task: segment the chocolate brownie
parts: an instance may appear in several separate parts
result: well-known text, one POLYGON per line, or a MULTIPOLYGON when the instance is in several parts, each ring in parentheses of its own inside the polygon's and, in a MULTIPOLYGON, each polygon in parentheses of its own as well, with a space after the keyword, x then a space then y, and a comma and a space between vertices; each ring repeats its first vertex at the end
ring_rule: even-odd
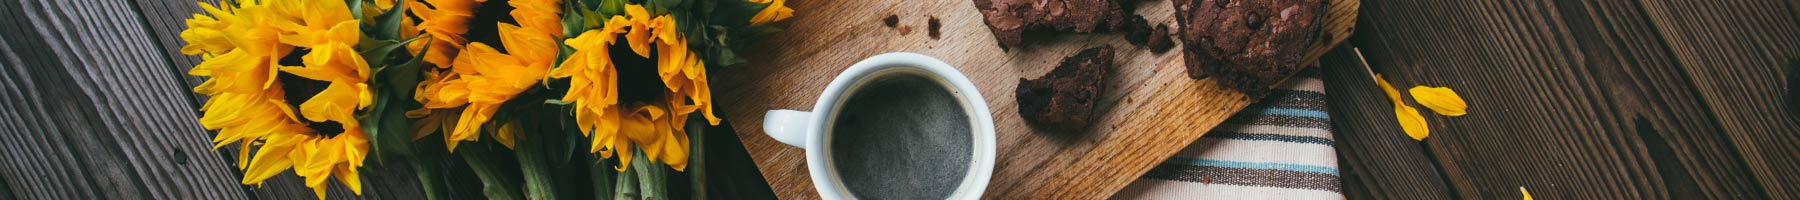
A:
POLYGON ((999 43, 1000 47, 1004 50, 1020 46, 1025 33, 1056 32, 1092 33, 1109 31, 1117 29, 1124 23, 1128 12, 1121 7, 1121 3, 1132 4, 1136 0, 973 0, 976 7, 984 16, 984 20, 999 43))
POLYGON ((1178 37, 1183 42, 1187 71, 1190 77, 1197 79, 1213 75, 1223 84, 1249 94, 1258 94, 1296 72, 1302 67, 1301 59, 1315 37, 1325 5, 1323 0, 1171 0, 1177 10, 1176 18, 1179 24, 1178 37))
POLYGON ((1110 47, 1097 47, 1082 51, 1065 59, 1055 69, 1043 76, 1033 80, 1021 79, 1015 93, 1020 115, 1029 123, 1048 129, 1053 132, 1082 132, 1093 123, 1096 105, 1105 88, 1104 81, 1113 64, 1114 54, 1110 47))

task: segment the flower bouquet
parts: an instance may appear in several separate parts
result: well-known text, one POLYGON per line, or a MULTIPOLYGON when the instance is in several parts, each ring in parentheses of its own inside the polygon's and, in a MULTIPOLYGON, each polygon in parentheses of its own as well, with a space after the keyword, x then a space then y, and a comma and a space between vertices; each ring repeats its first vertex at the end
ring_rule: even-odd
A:
MULTIPOLYGON (((242 184, 255 185, 291 168, 321 198, 332 178, 358 195, 363 190, 359 173, 371 156, 377 164, 411 164, 430 199, 446 198, 458 185, 479 185, 482 196, 495 199, 573 197, 668 198, 666 179, 674 172, 684 173, 698 184, 704 180, 703 167, 690 162, 704 151, 690 143, 702 139, 701 128, 722 122, 714 113, 708 74, 718 68, 744 62, 732 51, 778 29, 768 25, 793 15, 783 0, 228 0, 217 4, 199 3, 206 13, 193 15, 180 37, 187 42, 180 52, 204 57, 188 74, 210 78, 193 90, 207 96, 199 123, 215 131, 214 148, 235 147, 237 167, 244 171, 242 184), (458 170, 466 167, 481 183, 455 183, 458 170), (588 184, 594 193, 558 189, 588 184)), ((702 186, 689 195, 704 195, 702 186)))

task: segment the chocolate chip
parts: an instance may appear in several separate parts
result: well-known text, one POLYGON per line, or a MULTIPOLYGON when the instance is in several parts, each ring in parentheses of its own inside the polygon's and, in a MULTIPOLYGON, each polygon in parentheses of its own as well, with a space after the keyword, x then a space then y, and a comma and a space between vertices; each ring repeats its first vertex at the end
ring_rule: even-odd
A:
POLYGON ((894 15, 890 15, 883 19, 883 23, 888 27, 893 28, 897 26, 899 21, 898 16, 894 15))
POLYGON ((1256 29, 1260 28, 1263 24, 1263 16, 1257 12, 1253 11, 1248 13, 1246 16, 1246 24, 1248 28, 1252 29, 1256 29))
POLYGON ((939 19, 933 16, 928 19, 928 32, 930 37, 935 40, 940 38, 941 33, 940 29, 941 25, 939 19))
POLYGON ((1216 6, 1219 8, 1225 8, 1230 4, 1230 0, 1215 0, 1216 6))

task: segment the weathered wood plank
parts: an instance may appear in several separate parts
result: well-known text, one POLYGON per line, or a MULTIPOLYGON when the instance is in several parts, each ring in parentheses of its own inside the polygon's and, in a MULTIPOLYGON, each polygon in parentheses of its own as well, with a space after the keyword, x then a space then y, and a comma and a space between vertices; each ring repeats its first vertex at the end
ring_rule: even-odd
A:
MULTIPOLYGON (((135 8, 145 21, 152 34, 151 40, 161 47, 165 58, 169 60, 171 65, 178 73, 173 75, 190 87, 199 85, 205 78, 185 75, 186 70, 191 68, 201 61, 200 57, 183 55, 179 50, 186 43, 181 40, 179 33, 186 28, 185 20, 196 14, 203 14, 203 10, 198 7, 195 2, 204 2, 210 4, 216 4, 219 0, 136 0, 134 1, 135 8)), ((205 96, 189 94, 197 100, 194 102, 204 102, 205 96)), ((198 107, 198 103, 194 107, 198 107)))
POLYGON ((173 73, 167 60, 160 59, 161 50, 148 41, 149 34, 140 18, 129 5, 121 2, 9 1, 2 10, 11 18, 4 27, 13 30, 3 34, 9 59, 7 69, 8 121, 19 121, 24 123, 9 123, 6 143, 0 146, 10 152, 8 160, 25 161, 8 163, 5 177, 8 188, 24 198, 227 199, 244 197, 226 163, 214 156, 205 156, 211 146, 203 138, 211 138, 195 123, 191 100, 185 96, 186 85, 169 78, 173 73))
MULTIPOLYGON (((1670 51, 1635 1, 1484 1, 1462 2, 1424 1, 1379 1, 1365 3, 1358 36, 1353 43, 1363 48, 1372 66, 1402 90, 1414 85, 1448 86, 1457 90, 1471 105, 1468 117, 1441 117, 1425 111, 1434 133, 1416 149, 1400 144, 1372 145, 1394 141, 1366 141, 1363 137, 1410 142, 1395 127, 1391 107, 1364 75, 1357 69, 1327 69, 1327 82, 1351 84, 1329 84, 1333 113, 1349 117, 1333 117, 1339 124, 1346 174, 1354 174, 1371 190, 1365 193, 1376 198, 1417 198, 1418 191, 1437 191, 1437 185, 1448 185, 1452 195, 1468 198, 1517 197, 1517 186, 1529 187, 1540 197, 1579 199, 1708 198, 1757 198, 1763 195, 1749 172, 1755 164, 1745 164, 1730 147, 1743 143, 1721 135, 1723 119, 1715 119, 1716 102, 1696 98, 1707 92, 1687 78, 1693 72, 1679 70, 1684 63, 1669 59, 1670 51), (1399 162, 1421 162, 1404 158, 1422 151, 1437 167, 1430 171, 1399 162), (1442 184, 1435 184, 1419 176, 1383 173, 1442 173, 1442 184)), ((1349 66, 1327 59, 1328 68, 1349 66)))
POLYGON ((1376 87, 1363 68, 1361 62, 1346 45, 1324 56, 1320 62, 1323 82, 1329 95, 1327 100, 1333 126, 1334 138, 1340 160, 1340 175, 1345 196, 1355 199, 1448 199, 1453 194, 1433 162, 1431 156, 1422 146, 1401 132, 1394 115, 1385 96, 1376 87))
POLYGON ((1800 11, 1800 3, 1789 1, 1688 1, 1642 0, 1642 8, 1661 38, 1670 48, 1669 56, 1675 58, 1700 93, 1698 98, 1706 100, 1705 108, 1715 115, 1723 133, 1735 144, 1729 147, 1740 153, 1759 185, 1773 198, 1800 199, 1800 177, 1792 174, 1800 169, 1800 138, 1800 115, 1791 112, 1794 105, 1784 105, 1785 81, 1795 77, 1784 77, 1783 71, 1790 59, 1800 58, 1800 11))
POLYGON ((1553 1, 1567 24, 1570 35, 1580 51, 1581 65, 1586 65, 1598 93, 1592 96, 1602 97, 1601 105, 1609 104, 1613 110, 1614 123, 1629 134, 1636 133, 1643 145, 1621 144, 1623 148, 1638 151, 1639 157, 1651 159, 1657 170, 1647 172, 1662 178, 1661 183, 1651 182, 1647 184, 1661 185, 1655 190, 1666 191, 1667 198, 1684 199, 1726 199, 1765 198, 1738 154, 1731 147, 1735 142, 1720 134, 1713 134, 1721 131, 1716 113, 1708 112, 1707 102, 1694 95, 1706 92, 1697 88, 1687 72, 1679 70, 1680 63, 1669 56, 1670 48, 1657 34, 1641 2, 1627 1, 1553 1))

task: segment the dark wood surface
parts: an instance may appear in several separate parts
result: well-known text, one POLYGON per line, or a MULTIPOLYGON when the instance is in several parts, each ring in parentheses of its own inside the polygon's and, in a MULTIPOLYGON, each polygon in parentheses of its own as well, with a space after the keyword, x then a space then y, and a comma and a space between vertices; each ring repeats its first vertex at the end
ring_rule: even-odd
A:
MULTIPOLYGON (((1322 59, 1347 196, 1352 199, 1517 199, 1519 187, 1528 187, 1538 199, 1800 199, 1800 110, 1794 103, 1795 61, 1800 55, 1800 1, 1559 0, 1471 1, 1398 0, 1364 2, 1356 34, 1349 43, 1322 59), (1359 47, 1372 67, 1401 88, 1416 85, 1448 86, 1457 90, 1471 104, 1468 117, 1440 117, 1425 111, 1434 133, 1422 143, 1411 140, 1399 131, 1388 103, 1368 78, 1349 46, 1359 47)), ((0 199, 294 199, 311 197, 296 177, 285 173, 259 188, 238 185, 239 172, 231 166, 235 151, 213 151, 193 109, 204 100, 188 91, 201 80, 184 74, 199 58, 177 54, 182 20, 197 10, 191 2, 166 0, 114 1, 0 0, 0 71, 0 165, 0 199)), ((364 198, 416 199, 419 191, 408 167, 398 166, 367 174, 364 198)), ((760 176, 722 177, 719 197, 771 197, 760 176)), ((737 143, 707 143, 709 149, 738 149, 708 157, 710 165, 739 164, 739 171, 714 174, 755 173, 737 143)), ((331 198, 351 197, 347 189, 331 189, 331 198)))
POLYGON ((1800 58, 1800 21, 1796 21, 1796 1, 1554 0, 1519 1, 1365 1, 1351 45, 1359 47, 1373 68, 1402 90, 1414 85, 1449 86, 1470 103, 1469 116, 1443 117, 1426 112, 1433 134, 1423 142, 1414 142, 1398 130, 1392 109, 1350 50, 1342 49, 1322 61, 1341 158, 1347 196, 1353 199, 1442 199, 1454 197, 1481 199, 1517 199, 1519 186, 1526 187, 1540 199, 1800 199, 1800 148, 1800 117, 1791 101, 1789 60, 1800 58))

